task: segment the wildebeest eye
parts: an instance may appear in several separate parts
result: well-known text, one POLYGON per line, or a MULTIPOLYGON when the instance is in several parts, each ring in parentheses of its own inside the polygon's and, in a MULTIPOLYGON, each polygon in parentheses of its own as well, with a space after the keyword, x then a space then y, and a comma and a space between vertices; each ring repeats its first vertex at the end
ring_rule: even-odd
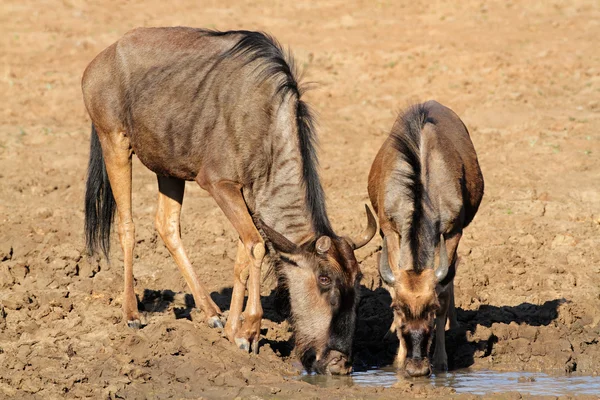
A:
POLYGON ((331 284, 331 280, 328 276, 324 275, 320 275, 318 279, 319 279, 319 284, 323 286, 328 286, 331 284))

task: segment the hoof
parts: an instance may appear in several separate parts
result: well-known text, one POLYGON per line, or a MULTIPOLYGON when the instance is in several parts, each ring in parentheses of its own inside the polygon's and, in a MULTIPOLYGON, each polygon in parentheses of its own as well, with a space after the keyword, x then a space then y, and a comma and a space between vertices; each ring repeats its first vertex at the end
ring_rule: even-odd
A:
POLYGON ((141 329, 144 325, 141 321, 140 319, 134 319, 132 320, 128 320, 127 323, 128 327, 132 329, 137 329, 135 330, 141 329))
POLYGON ((210 317, 207 321, 209 327, 212 328, 224 328, 224 325, 219 316, 212 316, 214 317, 210 317))
POLYGON ((247 339, 243 338, 235 338, 235 342, 238 347, 239 348, 247 352, 250 350, 250 343, 247 339))
POLYGON ((247 352, 251 351, 254 354, 258 354, 259 346, 258 341, 256 340, 251 342, 244 338, 235 338, 235 342, 238 347, 239 348, 247 352))
POLYGON ((448 367, 447 362, 442 362, 438 363, 434 363, 433 365, 433 368, 435 372, 439 372, 444 373, 448 371, 448 367))

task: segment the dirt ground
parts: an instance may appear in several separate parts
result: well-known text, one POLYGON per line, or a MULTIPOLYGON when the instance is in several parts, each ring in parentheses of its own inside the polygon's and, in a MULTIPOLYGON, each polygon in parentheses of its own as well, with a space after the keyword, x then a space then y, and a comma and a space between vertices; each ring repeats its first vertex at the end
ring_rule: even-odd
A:
MULTIPOLYGON (((134 265, 136 290, 149 325, 137 332, 127 328, 121 319, 122 259, 115 237, 110 262, 86 257, 83 251, 83 196, 89 145, 89 121, 82 102, 80 80, 84 68, 95 55, 133 27, 183 25, 221 29, 248 29, 269 31, 293 51, 308 80, 317 84, 305 97, 319 114, 322 176, 333 226, 341 233, 359 232, 365 223, 366 182, 370 164, 400 109, 413 102, 435 99, 457 111, 470 130, 487 184, 484 202, 458 249, 462 259, 456 280, 459 329, 447 335, 450 368, 476 368, 594 375, 600 373, 600 92, 600 9, 596 0, 426 2, 422 0, 378 1, 164 1, 2 0, 0 20, 0 398, 160 398, 349 398, 448 397, 454 390, 404 382, 390 389, 335 386, 319 388, 297 380, 298 362, 292 354, 289 325, 274 312, 270 285, 264 288, 265 321, 259 356, 244 354, 199 321, 186 285, 153 227, 157 190, 156 177, 135 160, 133 197, 137 239, 134 265)), ((237 240, 232 228, 210 197, 194 184, 188 184, 182 224, 184 242, 199 274, 223 309, 227 307, 237 240)), ((391 320, 388 294, 381 288, 375 265, 379 237, 357 253, 365 278, 355 350, 355 370, 391 363, 398 343, 382 340, 391 320)))

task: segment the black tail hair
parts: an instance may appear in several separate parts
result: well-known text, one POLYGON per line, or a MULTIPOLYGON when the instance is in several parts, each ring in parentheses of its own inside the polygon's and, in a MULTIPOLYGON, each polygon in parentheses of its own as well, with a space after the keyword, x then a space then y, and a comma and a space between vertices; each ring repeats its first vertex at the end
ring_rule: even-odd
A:
POLYGON ((423 206, 428 205, 430 201, 425 190, 422 179, 422 170, 423 166, 421 158, 421 132, 426 123, 436 124, 434 119, 430 115, 426 104, 416 104, 401 114, 393 128, 391 135, 394 139, 393 144, 395 148, 401 155, 403 159, 409 166, 410 170, 402 174, 403 184, 407 189, 405 194, 411 198, 413 205, 408 239, 415 270, 419 270, 424 267, 428 257, 427 250, 421 243, 431 243, 436 230, 434 222, 430 220, 425 211, 423 206))
POLYGON ((92 123, 91 132, 90 155, 88 169, 85 198, 85 234, 87 251, 91 255, 96 254, 100 248, 108 259, 110 247, 110 238, 111 228, 116 208, 116 204, 108 178, 101 147, 97 132, 94 125, 92 123))

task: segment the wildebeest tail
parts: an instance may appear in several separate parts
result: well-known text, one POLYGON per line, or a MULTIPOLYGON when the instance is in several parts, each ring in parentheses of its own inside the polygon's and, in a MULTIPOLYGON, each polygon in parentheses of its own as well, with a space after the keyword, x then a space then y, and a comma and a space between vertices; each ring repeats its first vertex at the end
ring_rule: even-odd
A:
POLYGON ((108 259, 110 247, 110 235, 112 222, 116 208, 116 204, 109 181, 99 139, 94 125, 92 123, 91 134, 90 153, 85 198, 85 231, 86 245, 89 255, 96 254, 100 248, 108 259))

